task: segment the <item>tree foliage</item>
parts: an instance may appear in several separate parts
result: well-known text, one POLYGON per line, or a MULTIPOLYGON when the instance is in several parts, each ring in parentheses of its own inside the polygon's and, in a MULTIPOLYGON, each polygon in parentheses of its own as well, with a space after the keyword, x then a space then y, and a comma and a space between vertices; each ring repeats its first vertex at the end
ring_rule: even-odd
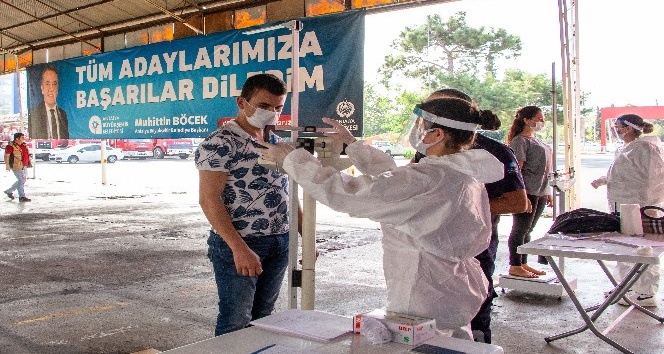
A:
MULTIPOLYGON (((381 83, 390 91, 386 97, 377 94, 374 87, 367 90, 367 111, 365 115, 365 136, 388 132, 399 133, 410 116, 410 110, 414 104, 423 99, 432 91, 444 88, 454 88, 463 91, 472 97, 481 109, 489 109, 501 118, 501 129, 490 136, 501 140, 510 126, 517 110, 523 106, 534 105, 542 108, 549 121, 541 135, 544 139, 552 140, 552 130, 551 117, 555 111, 558 118, 559 142, 563 139, 562 85, 560 81, 555 83, 555 90, 558 94, 557 105, 553 107, 553 99, 551 78, 546 74, 532 74, 519 69, 506 69, 498 76, 497 58, 507 59, 519 57, 521 49, 521 41, 519 37, 508 33, 503 29, 472 28, 467 25, 465 12, 458 12, 445 22, 437 15, 427 16, 427 23, 416 27, 406 27, 392 45, 400 54, 386 56, 379 73, 383 74, 381 83), (413 92, 407 92, 393 83, 400 83, 405 78, 415 79, 421 86, 413 92)), ((592 108, 582 108, 582 115, 590 113, 592 108)))
POLYGON ((469 27, 466 23, 466 12, 459 12, 444 22, 439 15, 431 15, 427 17, 427 23, 413 28, 407 27, 393 43, 392 47, 400 51, 400 54, 386 56, 381 72, 384 76, 384 84, 389 83, 394 73, 398 72, 408 77, 420 78, 424 82, 435 87, 440 86, 444 77, 456 74, 460 72, 476 75, 484 73, 492 76, 496 76, 496 60, 501 57, 507 59, 519 56, 521 48, 521 42, 519 37, 508 34, 506 30, 480 27, 476 28, 469 27))

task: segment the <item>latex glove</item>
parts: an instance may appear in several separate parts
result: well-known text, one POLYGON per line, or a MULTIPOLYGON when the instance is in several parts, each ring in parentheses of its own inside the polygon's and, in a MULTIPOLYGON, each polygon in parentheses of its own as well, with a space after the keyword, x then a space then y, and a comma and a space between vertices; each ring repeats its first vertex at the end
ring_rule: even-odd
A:
POLYGON ((262 158, 282 165, 284 160, 289 153, 295 149, 291 144, 287 143, 281 143, 275 144, 263 143, 264 149, 260 149, 262 153, 262 158))
POLYGON ((596 189, 601 186, 606 185, 607 183, 606 177, 603 176, 591 182, 592 187, 596 189))
POLYGON ((356 141, 356 139, 348 130, 348 129, 336 120, 324 117, 322 120, 325 123, 331 126, 336 131, 332 132, 325 132, 324 135, 332 138, 335 140, 348 145, 356 141))

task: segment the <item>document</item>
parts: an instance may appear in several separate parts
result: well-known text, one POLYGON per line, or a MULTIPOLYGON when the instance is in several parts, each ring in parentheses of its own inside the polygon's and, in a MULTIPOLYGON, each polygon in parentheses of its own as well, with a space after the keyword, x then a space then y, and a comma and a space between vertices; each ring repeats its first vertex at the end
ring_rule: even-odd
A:
POLYGON ((276 344, 271 345, 261 349, 250 354, 322 354, 322 353, 315 351, 301 349, 297 349, 289 347, 276 344))
POLYGON ((275 332, 287 334, 303 338, 321 342, 329 342, 347 333, 351 333, 353 323, 351 318, 341 316, 312 310, 307 310, 291 309, 268 316, 251 322, 251 324, 259 328, 275 332))

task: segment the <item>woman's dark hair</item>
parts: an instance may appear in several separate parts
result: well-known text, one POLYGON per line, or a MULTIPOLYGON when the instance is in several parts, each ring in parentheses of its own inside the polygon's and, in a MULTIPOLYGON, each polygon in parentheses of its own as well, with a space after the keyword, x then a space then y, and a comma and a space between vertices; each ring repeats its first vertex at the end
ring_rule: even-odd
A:
POLYGON ((446 88, 435 91, 430 95, 432 96, 437 96, 452 97, 464 100, 469 102, 473 101, 471 97, 465 93, 460 90, 452 88, 446 88))
POLYGON ((640 136, 643 133, 649 133, 653 132, 653 125, 644 121, 641 117, 635 114, 626 114, 617 118, 616 121, 618 122, 623 126, 629 126, 624 122, 626 121, 632 124, 637 126, 642 129, 642 131, 635 129, 634 130, 636 136, 640 136))
POLYGON ((248 78, 245 82, 242 88, 241 95, 239 95, 249 101, 260 89, 267 91, 272 94, 277 96, 281 96, 287 94, 287 87, 283 80, 272 74, 258 74, 248 78))
POLYGON ((487 130, 494 131, 500 128, 501 122, 497 115, 490 111, 484 110, 480 110, 481 117, 482 123, 480 128, 483 130, 487 130))
POLYGON ((523 132, 525 125, 525 119, 531 119, 541 112, 540 108, 536 106, 526 106, 521 108, 516 112, 515 117, 509 130, 506 139, 506 143, 509 145, 513 138, 523 132))
MULTIPOLYGON (((445 97, 447 98, 441 98, 429 100, 419 105, 419 108, 440 117, 444 117, 456 121, 475 124, 483 124, 483 117, 494 114, 489 111, 479 111, 473 103, 459 98, 445 97)), ((471 131, 452 128, 435 123, 429 122, 431 128, 440 128, 451 137, 446 143, 446 148, 453 150, 461 150, 466 149, 471 146, 474 141, 475 132, 471 131)))
MULTIPOLYGON (((460 90, 452 88, 445 88, 436 91, 431 94, 430 97, 435 97, 437 96, 441 98, 447 97, 451 97, 456 98, 467 101, 475 105, 475 103, 469 95, 460 90)), ((497 115, 490 111, 480 111, 482 118, 481 129, 486 130, 491 130, 493 131, 499 129, 501 125, 501 122, 497 115)))

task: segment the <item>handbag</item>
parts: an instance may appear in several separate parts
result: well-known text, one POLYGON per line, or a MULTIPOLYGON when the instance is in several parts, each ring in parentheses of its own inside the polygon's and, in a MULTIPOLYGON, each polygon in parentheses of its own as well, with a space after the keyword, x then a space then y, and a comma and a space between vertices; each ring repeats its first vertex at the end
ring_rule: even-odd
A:
POLYGON ((653 206, 645 206, 640 209, 643 228, 643 233, 656 234, 664 234, 664 209, 659 207, 653 206), (645 213, 646 210, 658 210, 662 216, 658 218, 650 216, 645 213))
POLYGON ((586 208, 581 208, 572 210, 559 215, 554 221, 547 233, 552 234, 560 233, 565 234, 575 234, 599 232, 620 232, 620 220, 617 215, 586 208))

